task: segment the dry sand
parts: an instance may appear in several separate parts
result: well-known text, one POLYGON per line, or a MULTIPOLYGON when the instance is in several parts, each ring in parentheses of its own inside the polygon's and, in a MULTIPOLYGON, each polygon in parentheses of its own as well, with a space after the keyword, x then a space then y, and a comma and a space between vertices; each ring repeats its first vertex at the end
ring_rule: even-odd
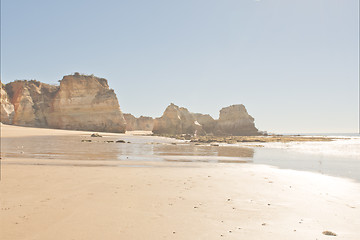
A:
MULTIPOLYGON (((348 180, 312 173, 278 169, 266 166, 247 164, 234 164, 188 163, 179 165, 171 164, 148 167, 117 167, 90 165, 79 166, 10 164, 16 162, 24 162, 24 159, 2 159, 2 178, 0 184, 0 240, 31 239, 190 239, 344 239, 360 239, 360 184, 348 180), (335 232, 338 236, 326 236, 321 233, 326 230, 335 232)), ((81 134, 81 132, 17 127, 1 125, 2 137, 42 135, 73 134, 81 134)))

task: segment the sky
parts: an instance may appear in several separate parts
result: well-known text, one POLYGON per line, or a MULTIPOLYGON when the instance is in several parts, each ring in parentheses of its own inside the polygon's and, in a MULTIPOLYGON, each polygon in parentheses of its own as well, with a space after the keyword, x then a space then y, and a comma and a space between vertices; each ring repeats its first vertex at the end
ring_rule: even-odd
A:
POLYGON ((188 108, 192 112, 206 113, 217 119, 221 108, 234 104, 244 104, 260 130, 276 133, 332 133, 359 132, 359 1, 355 0, 188 0, 132 0, 65 0, 59 1, 37 0, 1 0, 1 79, 4 84, 14 80, 33 79, 56 85, 63 76, 79 72, 105 78, 116 92, 122 112, 146 116, 159 117, 170 103, 188 108))

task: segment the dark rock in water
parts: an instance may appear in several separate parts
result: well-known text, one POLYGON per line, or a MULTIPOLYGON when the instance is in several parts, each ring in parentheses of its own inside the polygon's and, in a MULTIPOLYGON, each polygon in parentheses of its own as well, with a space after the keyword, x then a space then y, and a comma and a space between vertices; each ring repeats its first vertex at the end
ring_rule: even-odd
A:
POLYGON ((90 137, 103 137, 98 133, 94 133, 90 135, 92 136, 90 137))
POLYGON ((114 141, 110 140, 108 140, 104 142, 108 143, 114 143, 114 141))
POLYGON ((337 234, 333 232, 329 231, 323 231, 322 234, 329 236, 337 236, 337 234))
POLYGON ((127 143, 123 140, 117 140, 116 143, 127 143))
POLYGON ((92 142, 92 140, 88 140, 84 139, 86 140, 81 140, 81 142, 92 142))
POLYGON ((186 134, 183 136, 185 140, 191 140, 191 135, 190 134, 186 134))

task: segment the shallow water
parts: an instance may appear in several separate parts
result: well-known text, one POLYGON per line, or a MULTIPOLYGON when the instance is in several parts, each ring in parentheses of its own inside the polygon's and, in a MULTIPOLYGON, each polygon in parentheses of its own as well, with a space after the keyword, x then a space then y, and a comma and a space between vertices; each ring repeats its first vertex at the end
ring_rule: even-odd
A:
POLYGON ((40 136, 36 137, 8 138, 3 138, 1 143, 2 149, 2 156, 8 158, 27 158, 46 159, 69 160, 92 160, 123 161, 147 161, 154 162, 158 161, 207 162, 242 162, 251 161, 254 155, 254 149, 250 148, 242 147, 204 146, 190 144, 179 141, 153 137, 139 136, 124 136, 120 138, 111 137, 93 138, 85 136, 40 136), (124 140, 126 143, 116 143, 117 140, 124 140))
MULTIPOLYGON (((103 161, 103 163, 97 163, 90 166, 142 166, 145 161, 148 165, 156 162, 179 163, 194 162, 203 163, 207 162, 216 163, 248 163, 272 165, 282 168, 309 171, 349 178, 360 181, 360 138, 355 137, 331 142, 273 143, 263 144, 263 147, 251 147, 239 144, 235 145, 219 144, 221 146, 199 145, 171 139, 147 136, 132 136, 126 135, 119 137, 110 137, 94 138, 87 136, 46 136, 11 138, 1 138, 1 153, 3 158, 12 159, 24 159, 22 163, 16 160, 15 164, 31 164, 25 159, 42 159, 41 165, 58 165, 61 160, 76 160, 79 164, 70 163, 74 166, 88 166, 80 163, 85 160, 90 161, 103 161), (123 165, 124 161, 134 163, 130 165, 123 165), (120 139, 126 143, 115 143, 120 139), (53 160, 59 160, 55 164, 53 160)), ((68 164, 64 161, 64 165, 68 164)))

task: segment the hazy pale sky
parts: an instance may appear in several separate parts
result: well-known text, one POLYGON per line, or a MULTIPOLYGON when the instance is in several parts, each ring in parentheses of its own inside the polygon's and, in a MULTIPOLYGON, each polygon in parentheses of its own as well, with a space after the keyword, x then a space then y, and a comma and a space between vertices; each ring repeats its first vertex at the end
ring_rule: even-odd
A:
POLYGON ((296 1, 282 0, 181 0, 176 1, 160 0, 127 1, 115 0, 64 0, 60 1, 38 0, 1 0, 1 79, 5 83, 18 79, 36 79, 43 82, 55 84, 64 76, 76 72, 91 74, 108 79, 110 87, 116 91, 122 111, 137 116, 144 115, 158 117, 171 102, 195 112, 208 113, 217 118, 221 107, 242 103, 254 118, 256 126, 261 130, 280 133, 311 132, 357 132, 359 108, 359 0, 300 0, 296 1))

